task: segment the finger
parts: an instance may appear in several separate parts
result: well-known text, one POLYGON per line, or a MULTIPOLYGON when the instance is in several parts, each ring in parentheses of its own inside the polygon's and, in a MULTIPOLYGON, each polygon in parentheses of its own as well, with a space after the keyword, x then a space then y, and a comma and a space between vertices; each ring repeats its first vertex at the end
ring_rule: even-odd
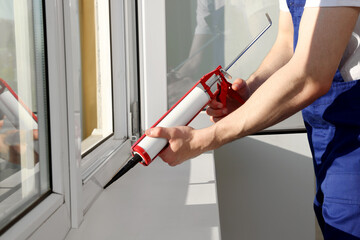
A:
POLYGON ((173 135, 172 132, 173 132, 171 128, 157 127, 153 127, 155 128, 151 128, 147 130, 146 130, 145 134, 150 137, 159 138, 165 138, 169 140, 172 136, 173 135))
POLYGON ((222 119, 222 117, 211 117, 211 121, 215 123, 222 119))
POLYGON ((210 108, 216 109, 223 108, 223 104, 220 102, 219 102, 215 99, 213 100, 208 104, 210 108))
POLYGON ((226 108, 220 109, 207 108, 206 112, 209 116, 216 117, 221 117, 227 114, 228 112, 228 110, 226 108))
POLYGON ((250 95, 250 91, 245 80, 239 78, 235 80, 232 86, 232 89, 238 93, 243 99, 247 99, 250 95))
POLYGON ((217 122, 213 119, 215 118, 211 116, 210 119, 211 122, 215 123, 217 122))
POLYGON ((216 123, 217 122, 219 118, 216 118, 212 116, 211 115, 210 120, 211 122, 216 123))
POLYGON ((38 140, 39 136, 38 130, 36 129, 34 130, 33 131, 33 138, 34 140, 38 140))
POLYGON ((159 157, 166 163, 170 166, 175 166, 177 165, 176 160, 174 157, 174 153, 172 149, 171 149, 170 146, 167 147, 163 150, 160 152, 159 157))
POLYGON ((245 80, 241 79, 242 78, 238 78, 236 79, 235 79, 232 85, 232 89, 236 91, 237 91, 244 87, 246 84, 245 80))

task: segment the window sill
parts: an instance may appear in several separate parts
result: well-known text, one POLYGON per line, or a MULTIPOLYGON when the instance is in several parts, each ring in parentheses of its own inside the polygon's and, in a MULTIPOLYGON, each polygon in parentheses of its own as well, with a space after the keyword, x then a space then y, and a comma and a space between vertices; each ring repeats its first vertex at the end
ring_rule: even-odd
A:
POLYGON ((220 227, 213 153, 209 152, 171 169, 158 158, 150 165, 145 167, 139 164, 108 188, 102 192, 85 215, 84 220, 80 228, 71 230, 66 239, 131 239, 135 238, 148 239, 220 239, 220 227))
POLYGON ((124 148, 130 149, 130 145, 129 140, 123 141, 125 140, 117 140, 112 137, 107 140, 99 146, 84 157, 81 162, 81 172, 83 184, 85 184, 100 168, 106 164, 109 159, 120 150, 124 148))

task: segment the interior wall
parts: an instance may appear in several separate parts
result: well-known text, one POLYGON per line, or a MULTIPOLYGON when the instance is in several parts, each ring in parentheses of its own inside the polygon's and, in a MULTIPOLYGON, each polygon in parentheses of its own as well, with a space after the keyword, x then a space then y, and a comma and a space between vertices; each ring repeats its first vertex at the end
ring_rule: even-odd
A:
POLYGON ((226 145, 215 151, 215 163, 222 239, 243 239, 250 240, 265 239, 269 240, 290 239, 294 240, 315 239, 315 216, 313 212, 314 184, 314 175, 311 154, 305 133, 299 134, 270 135, 247 137, 226 145))

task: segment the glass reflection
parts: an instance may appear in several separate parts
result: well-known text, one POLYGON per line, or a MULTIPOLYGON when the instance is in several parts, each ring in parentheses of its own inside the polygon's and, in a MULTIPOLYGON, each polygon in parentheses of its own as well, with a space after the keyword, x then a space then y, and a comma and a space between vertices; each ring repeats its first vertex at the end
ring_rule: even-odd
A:
MULTIPOLYGON (((167 60, 168 106, 171 106, 179 99, 205 74, 213 70, 219 65, 225 66, 231 62, 260 30, 267 25, 265 13, 268 13, 274 17, 278 15, 278 0, 186 0, 182 1, 168 0, 166 3, 166 30, 167 44, 166 48, 167 60)), ((249 54, 244 55, 231 70, 229 73, 235 77, 241 77, 245 79, 253 72, 269 50, 272 43, 275 39, 276 30, 266 36, 266 41, 262 40, 248 52, 249 54)))
MULTIPOLYGON (((0 30, 1 34, 0 43, 0 233, 26 209, 50 190, 50 185, 48 163, 49 159, 40 159, 39 148, 38 103, 38 94, 37 89, 45 84, 45 61, 42 1, 38 0, 30 1, 1 0, 0 5, 0 30)), ((41 126, 43 132, 46 126, 41 126)))

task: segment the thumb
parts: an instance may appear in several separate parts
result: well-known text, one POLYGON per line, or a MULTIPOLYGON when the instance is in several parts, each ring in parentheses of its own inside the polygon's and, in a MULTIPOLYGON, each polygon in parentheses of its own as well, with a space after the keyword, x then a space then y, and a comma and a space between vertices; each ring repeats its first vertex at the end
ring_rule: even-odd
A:
POLYGON ((150 137, 159 138, 165 138, 169 140, 171 137, 171 132, 169 128, 159 127, 156 127, 148 129, 145 132, 146 135, 150 137))

